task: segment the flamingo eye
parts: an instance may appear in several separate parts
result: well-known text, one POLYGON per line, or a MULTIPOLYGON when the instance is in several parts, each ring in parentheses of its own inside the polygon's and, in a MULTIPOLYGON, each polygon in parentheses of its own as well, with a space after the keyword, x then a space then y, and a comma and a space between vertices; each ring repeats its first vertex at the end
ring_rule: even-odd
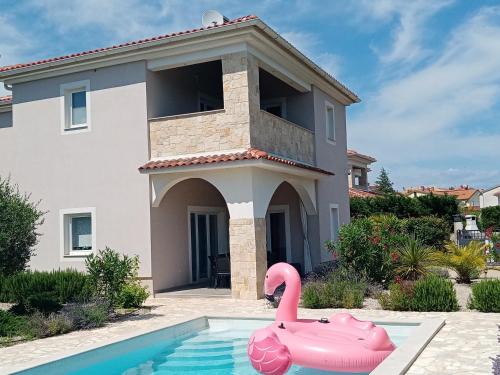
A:
POLYGON ((268 274, 267 276, 266 274, 266 278, 269 278, 268 274))

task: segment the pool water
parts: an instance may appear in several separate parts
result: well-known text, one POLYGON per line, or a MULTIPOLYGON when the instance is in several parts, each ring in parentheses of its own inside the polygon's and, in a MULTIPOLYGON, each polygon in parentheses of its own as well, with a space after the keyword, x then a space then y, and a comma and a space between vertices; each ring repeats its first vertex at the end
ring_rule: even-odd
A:
MULTIPOLYGON (((18 373, 27 375, 50 374, 94 375, 109 374, 140 375, 195 374, 199 375, 256 374, 247 357, 246 350, 249 337, 254 330, 268 325, 270 320, 217 319, 208 319, 208 328, 198 327, 185 328, 180 333, 178 328, 168 328, 70 357, 18 373), (177 329, 176 337, 165 339, 166 334, 177 329)), ((400 345, 411 333, 416 325, 396 325, 378 324, 386 329, 396 346, 400 345)), ((287 374, 341 374, 292 366, 287 374)))

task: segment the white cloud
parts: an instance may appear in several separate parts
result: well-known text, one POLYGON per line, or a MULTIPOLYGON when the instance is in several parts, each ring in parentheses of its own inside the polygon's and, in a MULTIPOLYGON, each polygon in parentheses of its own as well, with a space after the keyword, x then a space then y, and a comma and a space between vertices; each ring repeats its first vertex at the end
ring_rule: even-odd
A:
POLYGON ((331 52, 326 52, 322 51, 321 40, 316 34, 304 32, 290 31, 288 32, 283 32, 282 36, 295 47, 326 71, 335 77, 339 76, 341 68, 341 57, 331 52))
POLYGON ((391 35, 392 39, 390 48, 382 48, 377 45, 373 45, 373 48, 383 63, 391 64, 398 62, 409 63, 414 64, 429 55, 429 51, 423 45, 425 35, 427 34, 425 27, 426 22, 443 8, 453 3, 453 0, 415 0, 411 1, 403 0, 381 0, 379 1, 367 0, 352 3, 350 9, 355 15, 358 25, 364 25, 367 21, 376 22, 378 26, 393 22, 398 23, 391 35))
MULTIPOLYGON (((481 115, 494 107, 500 95, 500 7, 487 7, 482 9, 452 33, 446 46, 439 56, 425 66, 397 80, 383 82, 378 90, 370 96, 365 94, 365 107, 349 122, 349 137, 353 146, 375 155, 383 165, 392 166, 399 179, 406 181, 414 177, 407 166, 427 162, 447 163, 449 168, 461 168, 460 162, 472 157, 478 161, 476 181, 482 180, 484 184, 496 175, 491 175, 491 170, 495 171, 498 179, 499 169, 495 164, 500 160, 500 129, 485 129, 477 122, 481 115)), ((467 179, 465 175, 458 175, 455 179, 467 179)))

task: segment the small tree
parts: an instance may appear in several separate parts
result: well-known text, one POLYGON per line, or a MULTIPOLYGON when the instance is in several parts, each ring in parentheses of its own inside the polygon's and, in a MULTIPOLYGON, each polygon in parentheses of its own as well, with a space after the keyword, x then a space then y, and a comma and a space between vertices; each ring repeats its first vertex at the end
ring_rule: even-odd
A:
POLYGON ((394 190, 392 181, 390 179, 388 174, 384 168, 382 166, 382 168, 378 177, 376 181, 376 184, 380 192, 386 194, 390 194, 395 193, 395 190, 394 190))
POLYGON ((26 194, 20 193, 18 186, 11 183, 10 179, 2 179, 0 176, 0 275, 8 276, 24 270, 27 266, 30 259, 34 254, 34 246, 37 244, 39 235, 37 229, 43 222, 43 217, 44 213, 38 209, 38 203, 34 203, 30 201, 30 195, 26 194))

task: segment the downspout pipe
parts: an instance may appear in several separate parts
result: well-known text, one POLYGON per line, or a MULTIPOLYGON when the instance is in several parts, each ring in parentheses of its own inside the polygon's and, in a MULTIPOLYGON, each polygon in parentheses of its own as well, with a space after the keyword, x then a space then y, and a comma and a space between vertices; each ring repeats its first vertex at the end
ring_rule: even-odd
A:
POLYGON ((4 86, 5 90, 10 91, 12 91, 12 85, 8 85, 7 83, 4 83, 4 86))

